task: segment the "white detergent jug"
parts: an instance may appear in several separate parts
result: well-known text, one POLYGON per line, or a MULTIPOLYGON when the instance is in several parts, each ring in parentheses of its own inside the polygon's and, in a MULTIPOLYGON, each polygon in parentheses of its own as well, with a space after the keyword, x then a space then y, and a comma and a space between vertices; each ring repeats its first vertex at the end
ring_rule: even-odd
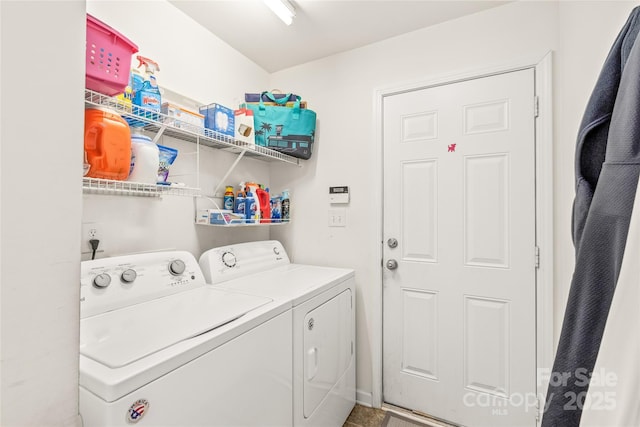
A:
POLYGON ((147 184, 151 184, 155 185, 157 181, 159 164, 159 148, 150 138, 138 132, 134 131, 131 136, 131 148, 132 152, 131 159, 131 167, 130 174, 127 180, 129 181, 147 184))

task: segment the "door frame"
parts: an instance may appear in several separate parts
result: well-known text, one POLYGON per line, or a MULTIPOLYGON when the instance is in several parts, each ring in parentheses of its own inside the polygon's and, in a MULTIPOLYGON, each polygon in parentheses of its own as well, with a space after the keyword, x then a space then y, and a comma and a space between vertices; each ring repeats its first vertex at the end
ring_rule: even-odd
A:
MULTIPOLYGON (((432 77, 424 80, 375 89, 374 94, 374 150, 380 173, 374 197, 379 210, 376 216, 379 241, 378 252, 379 258, 383 260, 383 196, 384 173, 383 150, 383 101, 385 97, 407 92, 484 77, 527 69, 535 69, 534 90, 538 100, 538 113, 535 123, 535 169, 536 241, 539 252, 539 266, 536 271, 536 372, 537 396, 543 403, 546 392, 546 383, 540 380, 540 373, 550 369, 553 363, 554 350, 553 327, 554 323, 553 296, 554 282, 553 278, 554 264, 553 241, 553 110, 552 87, 552 60, 553 52, 549 51, 544 56, 466 72, 432 77)), ((369 400, 365 393, 359 393, 358 401, 379 408, 384 404, 383 387, 383 316, 382 312, 383 296, 382 261, 378 290, 375 294, 372 323, 372 393, 369 400)))

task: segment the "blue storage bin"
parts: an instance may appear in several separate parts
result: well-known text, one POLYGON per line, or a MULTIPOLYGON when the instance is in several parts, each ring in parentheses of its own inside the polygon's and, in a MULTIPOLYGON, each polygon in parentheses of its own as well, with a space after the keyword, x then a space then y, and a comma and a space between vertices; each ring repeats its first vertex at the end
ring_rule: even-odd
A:
POLYGON ((234 110, 216 103, 201 107, 200 106, 199 113, 204 115, 205 123, 205 128, 209 129, 216 132, 233 137, 235 134, 235 119, 234 110))

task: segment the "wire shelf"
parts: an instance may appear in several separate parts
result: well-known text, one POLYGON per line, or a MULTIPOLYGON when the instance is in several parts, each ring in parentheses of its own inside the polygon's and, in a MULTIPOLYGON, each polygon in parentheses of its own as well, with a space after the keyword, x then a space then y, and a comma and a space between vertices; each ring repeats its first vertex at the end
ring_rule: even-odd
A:
POLYGON ((234 153, 242 153, 246 156, 266 161, 277 161, 301 166, 300 159, 268 148, 247 143, 209 129, 203 128, 167 115, 141 107, 129 104, 119 99, 86 89, 85 94, 85 103, 92 106, 107 107, 121 115, 130 123, 138 125, 151 132, 160 133, 175 138, 234 153))
POLYGON ((291 221, 282 222, 280 219, 279 222, 268 220, 260 220, 257 223, 256 220, 242 219, 234 219, 229 221, 229 223, 217 223, 215 224, 196 222, 197 225, 209 226, 218 227, 240 227, 263 226, 275 226, 286 225, 290 223, 291 221))
POLYGON ((164 195, 191 196, 199 196, 200 190, 195 188, 166 185, 156 185, 132 182, 83 177, 83 192, 90 194, 113 195, 120 195, 146 197, 160 197, 164 195))

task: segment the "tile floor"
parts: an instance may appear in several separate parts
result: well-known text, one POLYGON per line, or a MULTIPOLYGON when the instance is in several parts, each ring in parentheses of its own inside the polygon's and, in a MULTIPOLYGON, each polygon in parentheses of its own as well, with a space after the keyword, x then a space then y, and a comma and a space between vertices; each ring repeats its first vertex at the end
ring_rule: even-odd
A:
POLYGON ((344 427, 380 427, 384 418, 386 413, 383 409, 371 408, 360 405, 356 405, 343 426, 344 427))
MULTIPOLYGON (((387 412, 385 409, 370 408, 357 404, 354 408, 344 424, 343 427, 381 427, 387 412)), ((456 426, 437 420, 427 417, 422 417, 414 414, 401 408, 388 406, 395 412, 402 417, 410 419, 416 424, 420 424, 426 427, 456 427, 456 426)))

